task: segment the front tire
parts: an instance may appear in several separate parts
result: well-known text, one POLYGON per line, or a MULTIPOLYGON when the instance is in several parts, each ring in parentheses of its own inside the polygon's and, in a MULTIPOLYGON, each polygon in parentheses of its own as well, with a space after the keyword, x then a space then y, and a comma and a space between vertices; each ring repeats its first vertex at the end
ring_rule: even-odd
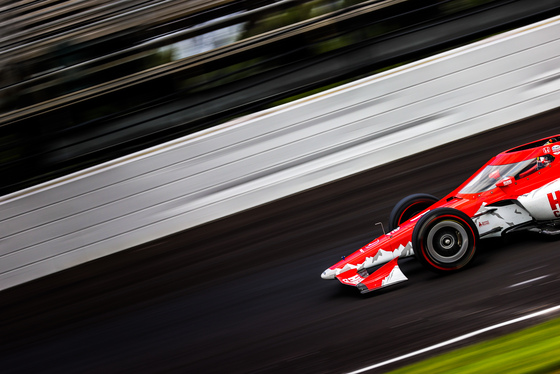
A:
POLYGON ((418 222, 413 230, 412 243, 415 256, 426 268, 438 273, 448 273, 460 270, 469 264, 474 258, 479 238, 477 229, 472 220, 464 213, 454 208, 439 208, 425 214, 418 222))
POLYGON ((389 231, 394 230, 404 222, 425 210, 438 201, 437 197, 427 194, 414 194, 404 198, 397 203, 391 212, 389 219, 389 231))

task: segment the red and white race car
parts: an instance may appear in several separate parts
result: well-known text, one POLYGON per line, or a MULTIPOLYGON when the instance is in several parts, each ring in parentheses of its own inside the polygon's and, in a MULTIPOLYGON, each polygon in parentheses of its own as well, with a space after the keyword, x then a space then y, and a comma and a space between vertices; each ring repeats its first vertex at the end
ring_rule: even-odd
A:
POLYGON ((449 273, 460 270, 472 262, 480 239, 503 236, 514 231, 531 231, 546 235, 560 234, 560 211, 560 135, 528 143, 498 154, 455 190, 440 200, 428 194, 416 194, 407 197, 398 202, 390 214, 389 223, 390 232, 378 238, 322 272, 322 279, 338 279, 341 283, 356 287, 363 293, 407 280, 397 263, 400 257, 414 256, 428 269, 441 273, 449 273))

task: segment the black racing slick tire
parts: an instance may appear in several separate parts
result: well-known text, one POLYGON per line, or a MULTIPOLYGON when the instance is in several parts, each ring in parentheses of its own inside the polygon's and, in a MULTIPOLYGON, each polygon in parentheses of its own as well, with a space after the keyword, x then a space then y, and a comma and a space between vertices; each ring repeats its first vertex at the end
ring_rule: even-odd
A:
POLYGON ((423 266, 437 273, 449 273, 460 270, 472 262, 474 258, 479 238, 477 228, 469 216, 459 210, 451 208, 437 208, 421 217, 413 230, 412 243, 415 256, 423 266))
POLYGON ((389 231, 394 230, 404 222, 409 219, 428 208, 439 200, 430 194, 415 194, 407 196, 398 202, 393 209, 389 217, 389 231))

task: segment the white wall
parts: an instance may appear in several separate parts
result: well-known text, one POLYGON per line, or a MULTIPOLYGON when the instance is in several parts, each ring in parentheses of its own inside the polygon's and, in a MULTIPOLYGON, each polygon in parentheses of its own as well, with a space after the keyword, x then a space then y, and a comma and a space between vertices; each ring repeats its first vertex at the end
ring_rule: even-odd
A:
POLYGON ((560 16, 542 22, 395 69, 292 103, 252 115, 41 185, 0 198, 0 290, 249 208, 467 136, 554 108, 560 101, 560 16))

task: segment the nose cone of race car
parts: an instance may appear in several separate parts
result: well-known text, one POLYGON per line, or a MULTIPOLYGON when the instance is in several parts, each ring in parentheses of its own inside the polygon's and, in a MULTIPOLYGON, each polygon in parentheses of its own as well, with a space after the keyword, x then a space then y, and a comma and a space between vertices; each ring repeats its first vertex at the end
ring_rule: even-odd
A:
POLYGON ((330 269, 326 269, 321 275, 321 278, 324 279, 334 279, 336 275, 336 270, 333 270, 329 268, 330 269))

